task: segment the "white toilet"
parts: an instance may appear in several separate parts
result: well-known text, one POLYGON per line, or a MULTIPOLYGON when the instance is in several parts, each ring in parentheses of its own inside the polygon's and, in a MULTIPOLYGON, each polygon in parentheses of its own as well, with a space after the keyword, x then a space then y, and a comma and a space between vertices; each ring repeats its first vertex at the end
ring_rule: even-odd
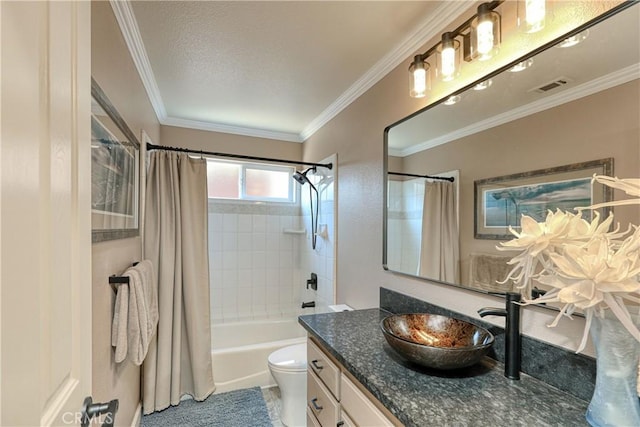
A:
POLYGON ((303 343, 282 348, 271 353, 268 358, 268 364, 272 375, 279 387, 281 396, 281 404, 280 417, 283 424, 289 427, 298 427, 306 425, 306 396, 307 366, 306 343, 303 343))

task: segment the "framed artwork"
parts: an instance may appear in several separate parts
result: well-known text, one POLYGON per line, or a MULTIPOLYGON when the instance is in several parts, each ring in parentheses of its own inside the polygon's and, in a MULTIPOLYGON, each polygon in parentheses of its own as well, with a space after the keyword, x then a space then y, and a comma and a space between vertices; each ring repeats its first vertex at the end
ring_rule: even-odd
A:
POLYGON ((140 145, 136 137, 113 106, 96 82, 92 78, 91 153, 91 175, 92 243, 130 237, 139 235, 139 205, 140 185, 139 181, 140 155, 140 145))
MULTIPOLYGON (((527 215, 538 221, 544 221, 549 210, 573 211, 577 207, 584 207, 611 200, 612 192, 610 188, 600 184, 590 185, 593 174, 613 175, 613 158, 608 158, 591 161, 479 180, 474 181, 474 234, 476 239, 510 240, 514 237, 509 231, 509 227, 519 230, 521 215, 527 215)), ((591 220, 592 212, 587 210, 583 212, 585 219, 591 220)))

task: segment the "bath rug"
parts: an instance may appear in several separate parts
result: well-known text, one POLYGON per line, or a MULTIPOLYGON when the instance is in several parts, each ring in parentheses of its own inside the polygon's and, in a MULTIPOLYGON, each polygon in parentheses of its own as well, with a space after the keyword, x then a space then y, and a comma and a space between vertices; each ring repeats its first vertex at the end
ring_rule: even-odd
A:
POLYGON ((213 394, 203 401, 188 400, 182 401, 179 405, 168 408, 162 411, 143 416, 141 422, 141 427, 257 427, 272 427, 265 401, 259 387, 237 390, 219 394, 213 394))

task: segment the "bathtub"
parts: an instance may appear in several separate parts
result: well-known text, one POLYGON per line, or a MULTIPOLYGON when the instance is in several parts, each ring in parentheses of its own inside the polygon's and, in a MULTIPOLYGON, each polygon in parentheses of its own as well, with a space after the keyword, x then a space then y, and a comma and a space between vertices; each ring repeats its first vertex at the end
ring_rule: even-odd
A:
POLYGON ((218 324, 212 325, 212 357, 214 380, 217 393, 243 388, 259 386, 264 387, 276 385, 269 371, 267 358, 271 352, 286 346, 306 342, 306 332, 298 323, 297 318, 291 319, 242 322, 218 324))

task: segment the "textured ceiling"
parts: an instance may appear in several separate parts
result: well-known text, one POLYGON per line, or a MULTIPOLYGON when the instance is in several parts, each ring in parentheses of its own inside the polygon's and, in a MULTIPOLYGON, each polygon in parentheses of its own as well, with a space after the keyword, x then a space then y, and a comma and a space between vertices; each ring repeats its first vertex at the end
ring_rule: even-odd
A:
POLYGON ((261 1, 132 1, 131 8, 158 92, 158 98, 166 112, 167 122, 194 123, 227 126, 235 130, 255 130, 292 135, 291 140, 301 140, 312 122, 324 113, 386 55, 395 50, 445 2, 431 1, 293 1, 283 2, 261 1))

